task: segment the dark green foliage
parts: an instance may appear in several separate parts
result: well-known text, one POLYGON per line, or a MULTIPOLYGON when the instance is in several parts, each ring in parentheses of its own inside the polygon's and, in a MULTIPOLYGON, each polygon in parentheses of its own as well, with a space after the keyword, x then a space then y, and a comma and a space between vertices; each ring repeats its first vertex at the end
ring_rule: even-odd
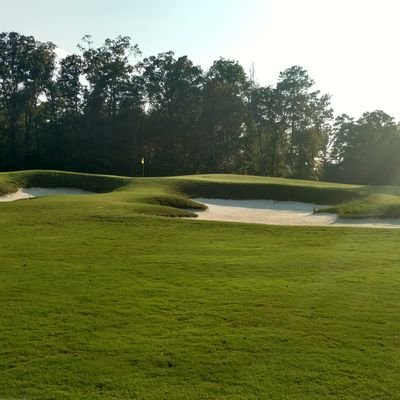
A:
POLYGON ((317 180, 322 178, 336 181, 381 184, 396 184, 400 182, 400 130, 391 117, 380 111, 365 114, 356 122, 346 116, 340 116, 333 125, 330 97, 314 89, 314 82, 303 67, 294 66, 284 70, 275 86, 262 87, 246 75, 242 66, 236 61, 220 58, 205 72, 186 56, 176 57, 172 51, 139 60, 140 52, 138 46, 132 44, 129 37, 107 38, 102 46, 95 47, 90 36, 85 36, 79 46, 80 53, 70 55, 61 60, 56 60, 54 44, 37 42, 33 37, 12 32, 0 34, 0 170, 37 169, 53 169, 137 176, 143 173, 141 159, 145 159, 144 172, 146 176, 165 176, 204 173, 241 173, 317 180))
POLYGON ((0 112, 2 116, 0 130, 2 137, 0 141, 0 166, 7 169, 13 168, 30 167, 34 163, 39 151, 39 145, 35 128, 40 116, 41 103, 40 96, 44 95, 46 88, 50 85, 54 69, 55 58, 54 47, 52 43, 39 43, 31 36, 24 36, 13 32, 0 34, 0 112))
POLYGON ((203 116, 205 131, 202 145, 203 153, 205 156, 201 170, 212 172, 230 172, 237 171, 240 166, 243 136, 245 135, 246 109, 245 97, 247 93, 248 85, 247 79, 243 69, 238 63, 229 60, 221 59, 213 63, 207 75, 203 93, 203 116))
POLYGON ((140 64, 148 102, 148 110, 145 123, 142 152, 147 164, 148 174, 161 176, 166 175, 173 175, 195 171, 198 167, 199 159, 199 147, 203 145, 201 135, 201 123, 200 118, 202 103, 203 72, 199 67, 194 65, 186 56, 175 59, 172 51, 147 58, 140 64))
POLYGON ((334 162, 327 171, 326 175, 328 179, 352 182, 375 184, 400 184, 400 159, 399 155, 400 143, 400 131, 399 127, 390 116, 380 110, 369 113, 364 113, 362 117, 356 121, 346 115, 342 115, 337 118, 335 125, 332 158, 334 162))

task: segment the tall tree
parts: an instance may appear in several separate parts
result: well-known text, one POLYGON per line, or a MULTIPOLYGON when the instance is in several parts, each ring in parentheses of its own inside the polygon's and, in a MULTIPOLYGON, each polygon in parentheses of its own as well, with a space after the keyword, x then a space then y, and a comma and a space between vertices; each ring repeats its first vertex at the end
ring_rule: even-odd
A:
POLYGON ((246 105, 249 83, 246 75, 242 67, 238 62, 221 58, 213 63, 206 76, 203 98, 204 117, 206 128, 206 132, 203 149, 206 154, 204 168, 206 170, 214 172, 232 172, 239 166, 242 158, 242 151, 241 147, 245 133, 245 126, 247 115, 247 109, 246 105))
MULTIPOLYGON (((134 74, 135 68, 130 62, 130 58, 138 56, 140 52, 137 45, 132 45, 129 37, 118 36, 115 40, 107 39, 102 47, 92 48, 92 40, 90 36, 85 36, 80 47, 83 57, 85 78, 88 83, 85 93, 85 131, 87 135, 86 163, 95 167, 97 171, 109 171, 118 172, 118 169, 114 170, 113 166, 116 159, 116 149, 121 150, 121 136, 136 135, 131 130, 128 135, 121 131, 121 127, 118 123, 118 116, 123 109, 125 113, 129 103, 135 103, 131 105, 141 107, 139 99, 140 95, 140 88, 134 74)), ((133 163, 133 149, 129 147, 119 156, 125 158, 124 166, 133 163)))
POLYGON ((321 95, 319 91, 312 91, 314 82, 309 76, 306 70, 298 66, 294 66, 282 72, 281 72, 276 89, 281 106, 282 120, 285 125, 286 136, 288 143, 287 163, 290 176, 309 179, 318 178, 321 173, 321 163, 324 157, 324 147, 327 141, 326 138, 329 132, 329 123, 332 117, 333 112, 330 106, 330 97, 327 95, 321 95))
POLYGON ((31 36, 26 36, 13 32, 0 34, 0 101, 3 107, 3 114, 5 121, 6 143, 8 156, 5 164, 12 168, 20 166, 28 166, 33 146, 32 127, 35 112, 47 85, 53 76, 55 63, 54 45, 50 43, 42 43, 37 41, 31 36))
POLYGON ((146 89, 148 110, 147 133, 147 145, 146 154, 150 159, 153 173, 160 175, 165 174, 176 174, 192 172, 196 170, 198 162, 198 141, 199 123, 201 111, 201 93, 203 82, 203 74, 201 68, 195 65, 185 55, 176 59, 171 51, 147 58, 142 62, 143 76, 146 89))
POLYGON ((357 183, 387 184, 391 183, 398 184, 400 176, 400 164, 398 153, 400 146, 400 129, 392 117, 382 111, 378 110, 365 113, 356 121, 346 115, 342 115, 336 118, 334 133, 335 132, 332 154, 332 165, 328 173, 327 177, 332 179, 357 183))
POLYGON ((46 91, 47 101, 45 111, 49 117, 49 123, 42 135, 45 136, 49 153, 49 162, 52 167, 64 167, 74 169, 74 164, 79 164, 80 151, 83 147, 82 136, 83 110, 84 105, 83 98, 83 59, 78 55, 72 54, 62 59, 59 63, 57 76, 48 86, 46 91))
POLYGON ((246 137, 251 144, 247 164, 255 164, 252 173, 263 175, 280 176, 287 176, 287 170, 285 160, 287 149, 287 141, 285 135, 285 127, 280 98, 276 89, 272 87, 256 87, 251 88, 250 93, 248 106, 249 110, 249 119, 246 137))

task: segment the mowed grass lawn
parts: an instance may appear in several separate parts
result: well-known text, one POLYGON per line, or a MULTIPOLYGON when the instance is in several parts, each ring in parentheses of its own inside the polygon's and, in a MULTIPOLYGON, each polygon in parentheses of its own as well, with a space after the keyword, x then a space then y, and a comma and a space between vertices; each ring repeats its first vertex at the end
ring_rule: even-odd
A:
POLYGON ((152 203, 146 193, 154 197, 165 192, 162 181, 149 181, 153 191, 135 183, 136 201, 147 201, 148 205, 138 205, 127 191, 85 196, 60 196, 0 204, 0 397, 12 399, 400 399, 400 254, 399 249, 400 231, 378 229, 283 227, 208 222, 144 215, 150 209, 156 213, 172 214, 171 207, 158 204, 176 199, 172 192, 152 203))

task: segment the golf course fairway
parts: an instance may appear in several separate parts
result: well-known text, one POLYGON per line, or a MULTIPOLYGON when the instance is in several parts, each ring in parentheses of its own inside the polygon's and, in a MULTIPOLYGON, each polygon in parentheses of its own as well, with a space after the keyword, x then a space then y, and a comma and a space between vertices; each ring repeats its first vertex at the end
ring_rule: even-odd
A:
POLYGON ((0 194, 15 192, 22 187, 69 187, 97 193, 89 195, 64 195, 23 200, 0 204, 0 399, 174 399, 351 399, 400 399, 400 273, 400 230, 347 228, 275 226, 201 221, 177 217, 194 217, 193 209, 203 207, 190 199, 196 197, 300 201, 328 205, 342 217, 400 217, 400 187, 371 187, 270 178, 221 175, 207 175, 161 178, 133 178, 44 171, 0 173, 0 194))

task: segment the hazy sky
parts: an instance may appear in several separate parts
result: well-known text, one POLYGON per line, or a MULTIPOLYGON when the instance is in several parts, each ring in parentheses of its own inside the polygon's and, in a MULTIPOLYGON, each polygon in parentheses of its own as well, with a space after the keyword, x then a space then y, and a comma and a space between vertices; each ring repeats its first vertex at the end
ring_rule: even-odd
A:
POLYGON ((262 84, 276 84, 279 72, 293 65, 300 65, 307 69, 319 89, 332 95, 332 103, 337 114, 344 112, 358 118, 362 112, 382 109, 400 121, 400 59, 399 50, 400 28, 400 0, 168 0, 69 0, 64 2, 47 0, 1 0, 0 30, 31 34, 41 41, 51 41, 68 52, 74 52, 81 37, 90 33, 98 46, 108 37, 113 38, 120 34, 131 36, 146 56, 173 49, 177 55, 188 55, 195 63, 207 68, 220 56, 237 60, 248 70, 254 61, 256 79, 262 84))

